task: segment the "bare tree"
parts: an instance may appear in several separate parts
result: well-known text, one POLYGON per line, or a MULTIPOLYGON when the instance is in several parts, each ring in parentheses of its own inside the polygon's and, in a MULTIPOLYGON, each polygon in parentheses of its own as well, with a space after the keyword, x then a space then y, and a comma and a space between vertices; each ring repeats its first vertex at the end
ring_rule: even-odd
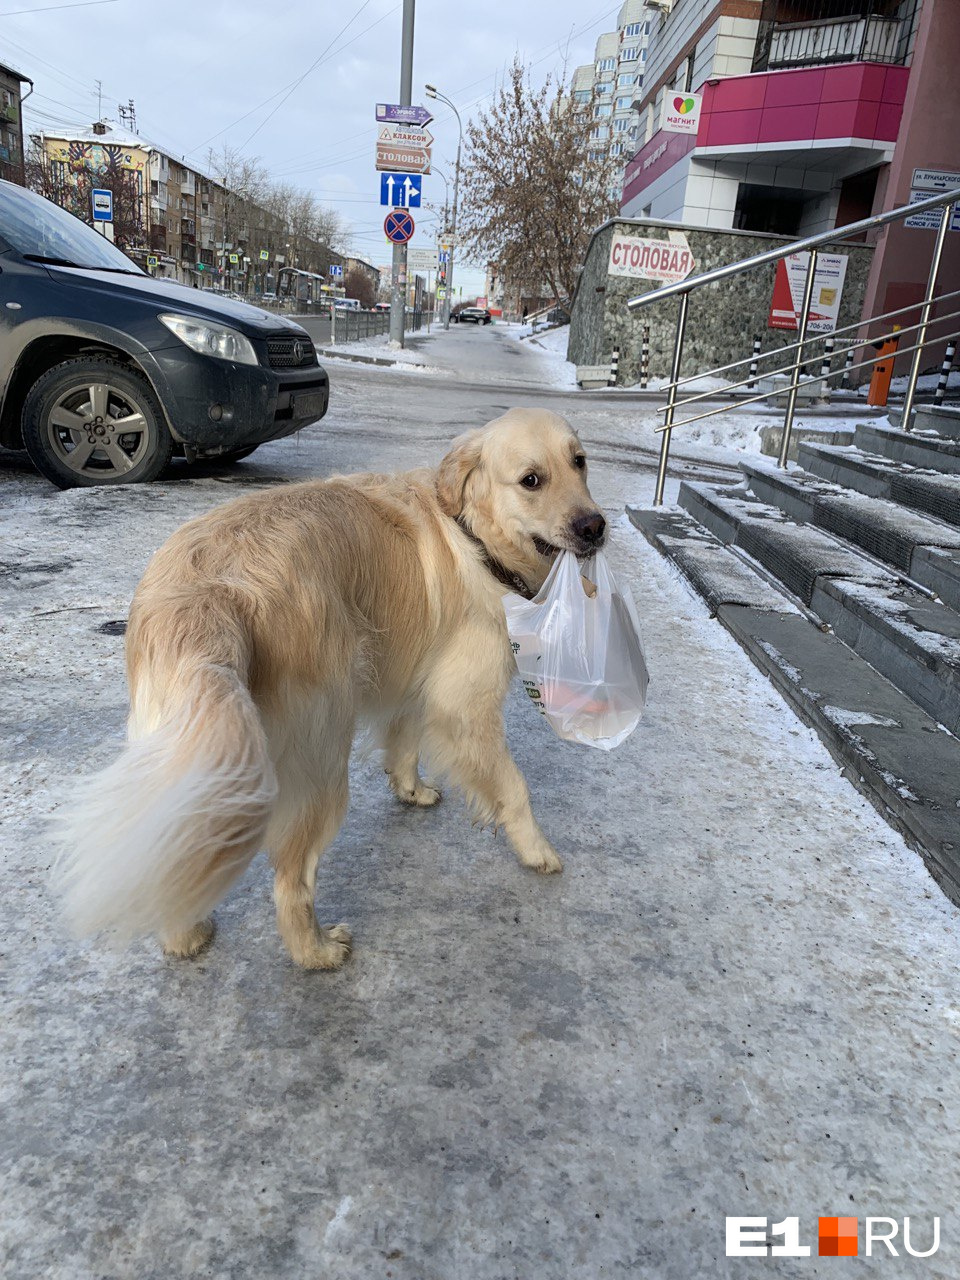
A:
POLYGON ((376 300, 376 292, 371 278, 363 271, 358 268, 353 268, 346 273, 344 278, 345 296, 357 299, 364 309, 372 309, 376 300))
POLYGON ((466 252, 482 261, 495 261, 512 283, 536 293, 544 283, 557 298, 571 299, 591 232, 617 211, 617 199, 611 195, 620 165, 610 154, 608 142, 590 138, 597 126, 590 104, 576 104, 559 83, 533 90, 524 66, 517 59, 491 106, 468 125, 466 157, 462 173, 463 190, 458 229, 466 252))

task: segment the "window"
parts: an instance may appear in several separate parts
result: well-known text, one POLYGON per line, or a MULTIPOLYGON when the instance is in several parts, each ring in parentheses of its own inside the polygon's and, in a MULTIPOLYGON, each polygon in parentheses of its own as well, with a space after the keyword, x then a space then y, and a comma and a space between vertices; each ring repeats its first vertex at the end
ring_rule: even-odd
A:
POLYGON ((590 101, 592 94, 588 88, 587 90, 576 90, 573 94, 573 100, 578 103, 585 103, 590 101))
POLYGON ((645 36, 649 36, 650 32, 651 24, 649 20, 646 20, 643 25, 643 32, 645 36))
POLYGON ((627 24, 623 33, 625 37, 632 37, 637 36, 640 34, 643 24, 638 22, 627 24))
POLYGON ((609 117, 612 113, 612 105, 608 103, 609 104, 599 104, 594 107, 594 118, 602 118, 609 117))
POLYGON ((630 129, 631 121, 629 118, 618 118, 613 123, 614 131, 617 133, 625 133, 630 129))
POLYGON ((631 109, 633 98, 629 94, 628 96, 618 97, 615 104, 618 111, 631 109))
POLYGON ((636 60, 637 56, 637 46, 627 46, 622 49, 620 57, 621 62, 636 60))
POLYGON ((597 94, 601 96, 611 95, 613 91, 613 84, 612 81, 603 83, 597 85, 596 90, 597 94))
POLYGON ((600 126, 596 126, 591 132, 590 136, 593 141, 606 141, 609 136, 609 127, 605 125, 600 126))
POLYGON ((640 51, 640 61, 645 63, 647 56, 647 49, 645 48, 640 51))
POLYGON ((624 146, 622 142, 615 142, 611 147, 610 155, 614 156, 618 156, 622 154, 624 150, 624 146))
POLYGON ((633 85, 635 77, 633 72, 630 73, 620 74, 617 80, 618 87, 628 87, 633 85))
POLYGON ((599 60, 597 64, 597 72, 612 71, 616 64, 616 59, 611 57, 610 57, 599 60))

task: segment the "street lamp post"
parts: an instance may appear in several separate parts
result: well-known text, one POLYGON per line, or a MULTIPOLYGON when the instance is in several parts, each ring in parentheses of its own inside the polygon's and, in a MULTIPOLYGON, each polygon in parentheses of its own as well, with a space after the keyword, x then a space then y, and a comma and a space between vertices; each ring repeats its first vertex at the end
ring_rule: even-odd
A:
POLYGON ((444 328, 449 331, 455 248, 458 205, 458 192, 461 162, 462 134, 462 122, 457 108, 449 98, 437 90, 435 86, 427 84, 425 87, 428 98, 439 99, 451 108, 457 120, 459 133, 455 168, 454 189, 450 232, 451 236, 447 275, 447 293, 444 310, 444 328))

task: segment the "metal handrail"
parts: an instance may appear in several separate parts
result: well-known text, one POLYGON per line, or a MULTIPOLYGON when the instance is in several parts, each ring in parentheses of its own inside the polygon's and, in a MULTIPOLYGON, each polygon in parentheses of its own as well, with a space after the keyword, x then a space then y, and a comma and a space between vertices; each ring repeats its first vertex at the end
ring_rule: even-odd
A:
MULTIPOLYGON (((743 366, 782 355, 797 348, 856 330, 915 310, 928 301, 944 302, 960 296, 960 290, 955 290, 930 299, 924 299, 906 306, 840 327, 825 333, 817 333, 805 339, 803 343, 792 343, 765 351, 760 351, 717 368, 692 374, 677 383, 680 387, 702 378, 709 377, 743 366)), ((938 324, 951 317, 938 315, 931 323, 938 324)), ((864 345, 855 343, 847 343, 844 350, 864 345)), ((917 326, 909 326, 897 332, 904 333, 917 326)))
MULTIPOLYGON (((729 411, 733 408, 739 409, 748 405, 783 394, 799 387, 800 383, 796 383, 783 387, 777 388, 750 396, 739 398, 734 405, 724 404, 715 409, 696 414, 688 418, 673 422, 669 428, 665 425, 656 428, 654 433, 658 434, 729 411)), ((835 377, 841 377, 846 370, 839 368, 816 376, 808 381, 826 381, 835 377)), ((898 354, 904 354, 918 350, 925 344, 917 344, 899 349, 898 354)), ((862 363, 866 364, 874 364, 888 357, 878 354, 862 363)), ((873 339, 855 344, 855 348, 862 348, 873 344, 873 339)), ((678 402, 680 408, 693 402, 694 397, 678 402)), ((715 391, 695 398, 699 399, 708 399, 716 396, 715 391)))
MULTIPOLYGON (((672 428, 677 406, 677 393, 690 294, 703 286, 738 276, 751 269, 774 263, 794 254, 809 252, 801 310, 798 319, 798 341, 787 348, 796 352, 792 366, 793 376, 787 390, 787 402, 778 466, 786 466, 802 366, 805 358, 803 348, 829 334, 808 337, 809 314, 819 248, 935 208, 942 208, 924 300, 921 306, 921 320, 913 328, 919 329, 919 342, 908 350, 914 353, 907 385, 902 414, 903 425, 908 431, 931 308, 938 299, 935 294, 936 281, 953 205, 960 201, 960 187, 921 201, 861 220, 719 268, 629 299, 626 306, 632 311, 677 295, 680 302, 662 431, 661 447, 654 503, 662 505, 672 428)), ((730 405, 684 421, 684 424, 727 410, 730 405)), ((859 328, 876 320, 867 317, 851 328, 859 328)), ((738 403, 749 403, 775 393, 765 393, 738 403)), ((861 347, 869 343, 856 343, 853 347, 861 347)))
MULTIPOLYGON (((869 338, 859 341, 855 341, 847 344, 845 351, 858 350, 875 344, 879 341, 888 341, 894 337, 898 338, 922 327, 923 322, 921 321, 913 325, 902 327, 886 335, 883 339, 869 338)), ((716 389, 711 389, 687 397, 677 402, 677 407, 682 407, 704 399, 715 398, 717 393, 716 389)), ((723 393, 728 393, 750 384, 756 379, 751 375, 739 381, 727 384, 722 389, 723 393)), ((777 368, 763 372, 762 377, 772 377, 786 372, 795 366, 792 362, 777 368)), ((960 309, 938 317, 933 323, 937 324, 951 320, 960 318, 960 309)), ((910 351, 915 351, 916 347, 912 346, 899 349, 897 354, 905 354, 910 351)), ((711 376, 706 374, 700 374, 677 384, 678 387, 699 377, 711 376)), ((776 391, 768 394, 782 394, 787 388, 781 388, 776 391)), ((833 335, 829 334, 815 336, 819 340, 833 335)), ((772 351, 769 355, 778 354, 772 351)))

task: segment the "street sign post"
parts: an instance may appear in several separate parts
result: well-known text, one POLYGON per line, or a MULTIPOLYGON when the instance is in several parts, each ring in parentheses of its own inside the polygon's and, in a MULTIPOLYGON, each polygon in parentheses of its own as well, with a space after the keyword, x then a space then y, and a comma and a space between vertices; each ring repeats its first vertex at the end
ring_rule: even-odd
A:
POLYGON ((437 266, 437 256, 435 251, 431 249, 413 248, 408 248, 407 262, 409 270, 419 272, 428 271, 435 271, 437 266))
POLYGON ((113 192, 108 189, 93 189, 91 194, 92 204, 92 216, 94 222, 113 222, 113 192))
POLYGON ((404 244, 412 238, 415 228, 414 220, 405 209, 395 209, 386 218, 384 224, 384 230, 387 237, 391 242, 398 245, 404 244))
POLYGON ((377 103, 376 108, 376 118, 378 122, 414 124, 424 126, 433 120, 432 112, 420 105, 382 104, 377 103))
POLYGON ((378 171, 403 172, 413 174, 425 174, 430 172, 432 154, 431 147, 434 138, 428 131, 419 129, 415 126, 392 124, 383 124, 379 127, 376 148, 376 167, 378 171))
POLYGON ((381 174, 380 191, 380 203, 391 208, 417 208, 421 206, 422 179, 419 175, 400 172, 385 172, 381 174))

